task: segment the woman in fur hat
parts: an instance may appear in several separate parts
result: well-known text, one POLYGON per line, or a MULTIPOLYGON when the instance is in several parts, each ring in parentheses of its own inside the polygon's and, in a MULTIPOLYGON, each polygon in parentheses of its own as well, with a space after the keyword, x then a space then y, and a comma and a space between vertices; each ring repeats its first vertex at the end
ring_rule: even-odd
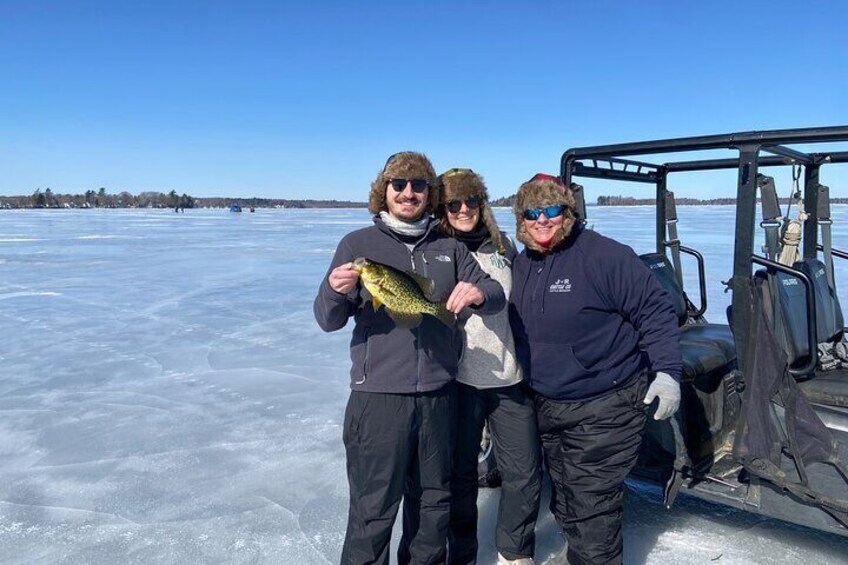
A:
MULTIPOLYGON (((459 420, 451 488, 452 494, 449 542, 449 561, 450 565, 475 563, 477 551, 477 514, 478 456, 484 422, 488 421, 496 461, 502 477, 502 483, 496 533, 498 563, 532 565, 535 543, 534 530, 539 508, 540 481, 538 436, 533 407, 521 384, 522 374, 516 360, 508 313, 505 309, 498 314, 484 318, 472 313, 462 323, 464 345, 457 378, 458 390, 459 420)), ((441 231, 465 244, 485 272, 500 283, 508 295, 512 280, 511 263, 517 253, 507 234, 500 231, 488 203, 488 194, 482 178, 469 169, 452 169, 439 176, 441 191, 439 211, 441 231)))
POLYGON ((514 203, 518 239, 527 246, 514 262, 510 310, 517 356, 533 395, 546 463, 553 487, 551 510, 568 540, 567 559, 570 565, 622 563, 621 517, 624 479, 635 464, 645 425, 647 408, 655 398, 659 400, 654 419, 666 419, 676 411, 680 400, 679 382, 682 369, 677 323, 672 303, 653 275, 630 248, 585 228, 575 213, 574 197, 558 178, 540 173, 520 187, 514 203), (649 385, 649 372, 657 374, 649 385))

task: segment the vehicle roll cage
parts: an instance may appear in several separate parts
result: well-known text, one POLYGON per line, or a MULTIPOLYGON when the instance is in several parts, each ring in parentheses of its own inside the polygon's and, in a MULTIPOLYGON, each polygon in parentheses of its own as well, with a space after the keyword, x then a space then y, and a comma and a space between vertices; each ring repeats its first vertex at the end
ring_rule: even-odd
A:
MULTIPOLYGON (((561 177, 566 184, 575 188, 579 216, 586 218, 582 187, 572 182, 575 177, 595 178, 653 184, 656 188, 656 252, 664 254, 667 243, 665 236, 666 212, 664 204, 667 192, 668 173, 733 169, 738 169, 733 274, 729 285, 732 291, 732 321, 740 370, 746 375, 747 347, 746 336, 750 327, 750 308, 752 267, 755 262, 754 248, 756 224, 757 180, 759 167, 802 165, 804 172, 804 207, 808 215, 803 232, 803 259, 815 259, 818 249, 818 201, 819 173, 821 165, 829 163, 848 163, 848 151, 805 153, 790 145, 848 142, 848 126, 826 127, 757 131, 575 148, 567 150, 561 157, 561 177), (736 150, 739 157, 669 162, 658 164, 635 160, 630 157, 715 150, 736 150)), ((834 250, 834 256, 842 256, 838 250, 834 250)))

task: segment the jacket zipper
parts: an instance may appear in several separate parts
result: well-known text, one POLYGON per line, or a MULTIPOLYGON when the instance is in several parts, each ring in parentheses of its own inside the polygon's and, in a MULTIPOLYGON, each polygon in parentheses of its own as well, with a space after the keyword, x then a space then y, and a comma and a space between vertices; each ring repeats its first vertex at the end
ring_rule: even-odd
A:
MULTIPOLYGON (((419 327, 412 330, 415 334, 416 340, 415 338, 417 358, 416 391, 421 393, 421 380, 423 361, 423 357, 421 347, 418 345, 420 341, 419 327)), ((410 257, 411 266, 414 273, 420 274, 416 267, 414 251, 418 244, 416 243, 412 250, 408 250, 410 257)), ((427 268, 426 269, 427 262, 422 252, 422 260, 424 267, 422 276, 426 276, 427 268)), ((418 241, 419 243, 425 239, 433 226, 429 227, 418 241)), ((400 244, 405 245, 405 244, 396 238, 400 244)))
MULTIPOLYGON (((421 349, 419 345, 420 341, 420 326, 413 329, 415 336, 416 358, 416 387, 415 385, 416 392, 421 392, 421 381, 423 358, 421 349)), ((415 252, 414 254, 415 246, 409 251, 412 270, 413 273, 418 273, 415 261, 415 252)))
POLYGON ((540 280, 542 279, 541 275, 544 269, 544 262, 540 267, 536 268, 533 265, 532 269, 536 271, 535 275, 535 279, 533 287, 533 292, 531 296, 531 302, 535 303, 540 280))

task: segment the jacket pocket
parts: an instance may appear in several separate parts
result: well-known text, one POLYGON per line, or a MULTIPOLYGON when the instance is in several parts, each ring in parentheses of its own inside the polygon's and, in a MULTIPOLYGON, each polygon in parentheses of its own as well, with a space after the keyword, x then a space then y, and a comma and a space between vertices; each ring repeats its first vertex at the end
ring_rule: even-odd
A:
POLYGON ((354 384, 359 385, 364 384, 367 379, 369 373, 370 341, 370 334, 367 329, 364 333, 364 351, 362 363, 361 378, 362 379, 356 380, 354 384))
POLYGON ((577 359, 571 346, 558 343, 547 343, 537 342, 530 344, 530 369, 535 381, 536 375, 572 382, 591 378, 596 375, 599 371, 590 371, 577 359))
POLYGON ((368 375, 370 367, 369 365, 371 333, 369 326, 357 326, 354 330, 350 348, 351 366, 351 376, 352 384, 356 385, 360 385, 364 383, 368 375))
POLYGON ((583 384, 597 377, 598 371, 588 371, 575 356, 571 345, 536 342, 530 345, 531 356, 529 368, 534 389, 548 396, 556 396, 555 392, 577 390, 587 388, 592 388, 591 384, 583 384))

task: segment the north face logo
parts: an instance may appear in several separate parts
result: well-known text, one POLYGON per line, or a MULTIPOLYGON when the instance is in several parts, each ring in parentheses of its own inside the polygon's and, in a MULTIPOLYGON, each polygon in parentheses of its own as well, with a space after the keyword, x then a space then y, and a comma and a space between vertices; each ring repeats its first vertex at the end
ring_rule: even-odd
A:
POLYGON ((571 291, 571 284, 569 279, 566 278, 562 279, 557 279, 554 283, 549 286, 549 292, 554 293, 562 293, 571 291))
POLYGON ((441 262, 451 263, 451 259, 449 256, 445 255, 438 255, 434 258, 438 261, 441 262))

